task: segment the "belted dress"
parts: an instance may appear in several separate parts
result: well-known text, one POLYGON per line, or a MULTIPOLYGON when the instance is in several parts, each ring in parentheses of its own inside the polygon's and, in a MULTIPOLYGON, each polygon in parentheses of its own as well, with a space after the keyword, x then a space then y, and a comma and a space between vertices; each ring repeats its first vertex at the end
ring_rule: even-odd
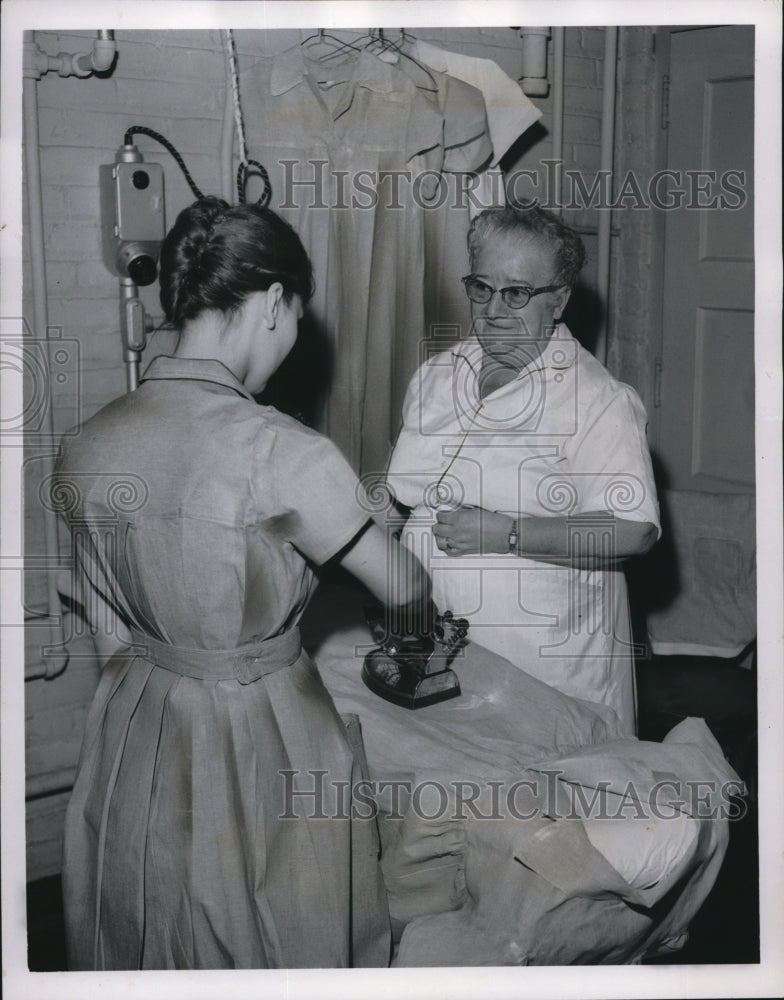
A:
POLYGON ((315 569, 346 545, 367 522, 368 510, 354 474, 331 442, 274 409, 258 405, 229 370, 216 361, 156 357, 136 391, 112 402, 63 440, 51 497, 68 523, 76 556, 93 592, 121 618, 133 638, 106 663, 90 711, 65 828, 63 882, 68 960, 71 969, 267 968, 385 966, 389 960, 389 924, 374 820, 352 802, 351 789, 365 771, 358 720, 341 719, 312 662, 302 649, 297 624, 316 586, 315 569))

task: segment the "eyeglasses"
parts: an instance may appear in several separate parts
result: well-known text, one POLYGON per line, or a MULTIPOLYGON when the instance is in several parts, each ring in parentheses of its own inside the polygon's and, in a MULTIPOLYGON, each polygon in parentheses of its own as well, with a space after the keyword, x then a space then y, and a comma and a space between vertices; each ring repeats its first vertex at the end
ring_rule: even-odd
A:
POLYGON ((461 279, 464 285, 467 296, 473 302, 480 304, 485 304, 489 302, 496 291, 500 292, 504 303, 510 308, 517 310, 524 308, 533 297, 542 293, 556 291, 564 285, 553 285, 531 288, 521 285, 513 285, 498 290, 470 274, 461 279))

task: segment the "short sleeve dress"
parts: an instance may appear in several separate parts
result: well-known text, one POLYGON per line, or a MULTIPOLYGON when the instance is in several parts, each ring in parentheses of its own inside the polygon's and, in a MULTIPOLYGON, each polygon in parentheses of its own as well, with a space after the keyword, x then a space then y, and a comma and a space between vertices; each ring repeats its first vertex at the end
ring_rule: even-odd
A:
POLYGON ((155 358, 138 389, 103 408, 60 450, 52 496, 69 525, 74 550, 93 586, 130 627, 134 641, 106 664, 90 711, 74 789, 66 817, 63 882, 69 966, 74 969, 329 967, 388 964, 389 926, 373 821, 353 816, 347 790, 361 775, 361 738, 341 720, 311 661, 301 649, 297 624, 315 586, 314 567, 338 553, 365 524, 369 516, 353 473, 331 442, 271 408, 257 405, 236 378, 217 361, 155 358))

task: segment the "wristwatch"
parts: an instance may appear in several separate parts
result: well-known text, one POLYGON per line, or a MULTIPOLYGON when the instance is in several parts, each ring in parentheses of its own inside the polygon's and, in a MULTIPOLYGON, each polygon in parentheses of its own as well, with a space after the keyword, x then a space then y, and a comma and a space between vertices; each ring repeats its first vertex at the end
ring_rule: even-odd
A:
POLYGON ((508 551, 513 554, 517 554, 518 540, 518 524, 517 519, 513 519, 513 523, 508 538, 508 551))

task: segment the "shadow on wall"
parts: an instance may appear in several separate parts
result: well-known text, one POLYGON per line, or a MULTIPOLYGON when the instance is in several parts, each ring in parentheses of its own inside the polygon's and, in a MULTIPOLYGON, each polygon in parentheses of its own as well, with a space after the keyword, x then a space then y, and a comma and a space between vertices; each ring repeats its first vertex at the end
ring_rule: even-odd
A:
POLYGON ((660 507, 661 537, 651 549, 643 556, 630 560, 625 566, 630 595, 630 602, 633 614, 634 633, 637 639, 647 641, 646 617, 649 612, 666 609, 681 592, 682 586, 677 549, 674 543, 671 514, 668 505, 666 495, 670 479, 663 461, 655 450, 651 448, 651 458, 660 507))
POLYGON ((633 560, 629 568, 633 579, 636 600, 647 616, 648 630, 659 651, 673 653, 681 651, 733 658, 754 640, 756 633, 756 567, 755 500, 753 492, 733 493, 674 489, 659 456, 653 454, 653 462, 661 512, 662 538, 643 559, 633 560))
POLYGON ((568 303, 564 311, 563 320, 576 340, 590 353, 594 353, 600 328, 605 315, 604 307, 595 289, 579 280, 573 289, 568 303))
POLYGON ((275 407, 279 411, 294 417, 307 426, 321 429, 333 370, 333 353, 326 327, 315 318, 308 309, 299 324, 297 340, 293 349, 280 367, 273 375, 264 391, 258 398, 258 402, 275 407))

